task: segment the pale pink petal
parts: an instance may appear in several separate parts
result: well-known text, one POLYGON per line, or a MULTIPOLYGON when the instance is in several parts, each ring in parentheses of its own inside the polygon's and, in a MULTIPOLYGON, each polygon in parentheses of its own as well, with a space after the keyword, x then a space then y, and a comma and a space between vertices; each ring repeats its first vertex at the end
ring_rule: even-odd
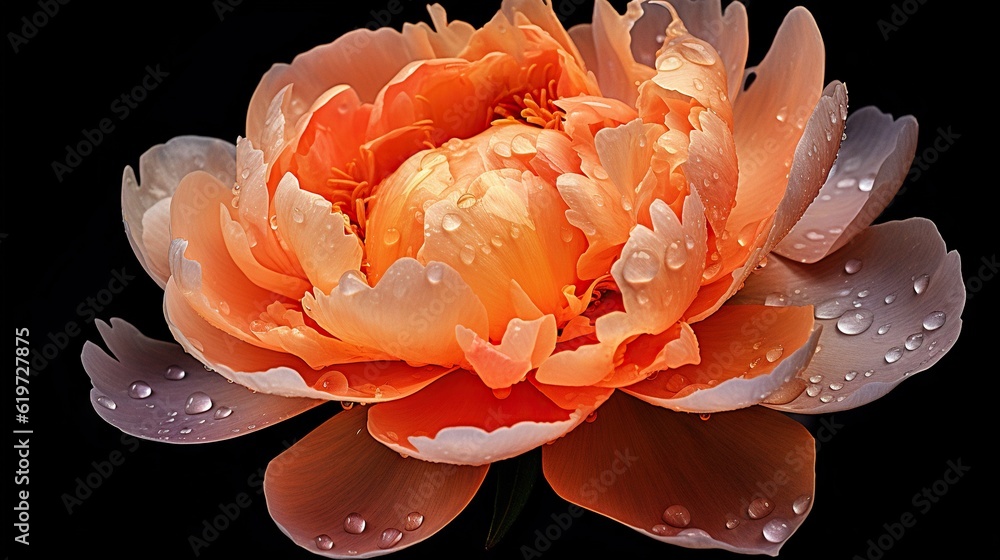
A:
POLYGON ((932 366, 952 347, 961 329, 965 292, 958 253, 948 252, 934 224, 926 219, 915 219, 872 226, 835 253, 816 264, 801 264, 777 257, 772 258, 766 268, 751 276, 733 301, 773 305, 814 305, 817 322, 823 325, 820 348, 808 367, 798 376, 809 385, 797 399, 774 408, 791 412, 824 413, 853 408, 881 397, 905 379, 932 366))
POLYGON ((318 290, 306 295, 302 303, 309 314, 329 333, 347 343, 377 351, 411 363, 448 365, 459 364, 465 356, 455 337, 455 328, 459 325, 469 328, 480 336, 487 336, 487 312, 480 300, 453 268, 439 262, 431 262, 426 267, 414 259, 404 258, 393 263, 376 286, 371 287, 358 272, 348 272, 342 277, 337 287, 327 295, 318 290))
POLYGON ((434 464, 414 459, 405 459, 374 440, 365 430, 366 410, 359 407, 337 414, 271 461, 266 470, 263 487, 270 515, 282 531, 297 544, 314 554, 331 558, 369 558, 404 549, 433 535, 458 515, 474 497, 489 468, 434 464))
POLYGON ((205 368, 176 344, 150 339, 124 320, 113 318, 110 326, 102 321, 97 322, 98 328, 113 357, 89 340, 83 346, 82 361, 94 387, 91 393, 92 404, 102 418, 127 433, 141 438, 171 443, 202 443, 223 440, 247 434, 289 418, 325 402, 321 400, 284 397, 253 392, 205 368))
POLYGON ((181 136, 150 148, 139 159, 139 173, 142 183, 138 182, 132 168, 127 165, 123 173, 121 202, 123 217, 127 236, 136 256, 150 277, 163 289, 169 274, 168 252, 170 240, 169 201, 182 179, 190 172, 202 170, 223 182, 232 182, 235 176, 235 150, 233 144, 212 138, 193 136, 181 136))
POLYGON ((457 57, 462 50, 468 45, 468 41, 475 32, 475 28, 469 23, 457 20, 448 23, 445 9, 440 4, 428 4, 427 8, 433 24, 433 33, 428 25, 423 22, 418 23, 417 27, 424 27, 428 32, 428 39, 438 58, 450 58, 457 57))
POLYGON ((729 84, 728 95, 731 103, 735 101, 742 86, 742 78, 749 46, 747 15, 746 8, 738 1, 730 3, 723 13, 719 0, 674 0, 671 4, 677 11, 686 28, 690 30, 691 34, 710 43, 722 58, 729 84))
POLYGON ((587 423, 542 450, 544 476, 556 493, 566 500, 620 522, 648 536, 667 543, 693 548, 719 548, 734 552, 776 555, 785 541, 801 526, 811 505, 815 481, 815 448, 813 438, 804 427, 783 415, 757 407, 712 415, 706 422, 697 415, 673 412, 618 394, 601 407, 593 423, 587 423))
POLYGON ((504 0, 501 5, 501 11, 508 15, 509 19, 516 22, 520 25, 525 25, 514 15, 519 13, 532 25, 536 26, 555 40, 563 49, 574 57, 583 67, 583 60, 574 43, 558 18, 551 2, 540 0, 504 0))
POLYGON ((494 345, 476 335, 474 331, 461 326, 456 327, 456 338, 465 353, 465 358, 486 386, 496 389, 505 388, 524 379, 525 375, 550 355, 555 347, 557 335, 556 321, 553 315, 546 315, 535 320, 527 321, 516 318, 510 321, 499 345, 494 345))
POLYGON ((198 315, 183 298, 176 294, 177 288, 172 280, 167 283, 164 311, 170 331, 186 351, 227 379, 256 391, 280 395, 365 402, 378 402, 397 399, 417 391, 448 372, 448 368, 436 366, 412 367, 399 361, 375 361, 363 363, 345 364, 316 370, 294 355, 249 344, 214 327, 198 315))
POLYGON ((343 214, 334 210, 331 203, 319 195, 301 190, 294 175, 286 174, 279 184, 274 195, 274 205, 277 218, 277 231, 280 238, 285 241, 296 257, 312 286, 324 292, 330 292, 338 283, 341 276, 348 271, 360 270, 363 253, 362 243, 355 234, 347 229, 343 214))
POLYGON ((500 398, 473 373, 459 370, 444 377, 419 392, 404 399, 371 407, 368 422, 369 432, 382 443, 399 452, 422 460, 467 465, 481 465, 519 455, 562 436, 577 426, 611 394, 610 390, 573 410, 564 409, 553 402, 531 383, 516 383, 500 398))
POLYGON ((569 28, 568 33, 579 52, 587 70, 592 73, 598 66, 598 58, 593 33, 593 28, 591 24, 587 23, 582 23, 569 28))
POLYGON ((814 326, 811 307, 776 308, 754 305, 732 305, 723 307, 707 319, 692 326, 699 342, 700 363, 683 366, 660 372, 653 378, 625 387, 624 391, 652 404, 683 412, 711 413, 747 407, 762 402, 797 375, 809 362, 816 348, 820 332, 814 326))
POLYGON ((892 116, 870 106, 853 113, 847 120, 846 139, 841 146, 837 161, 818 196, 792 230, 775 249, 778 254, 799 262, 816 262, 843 246, 872 223, 891 201, 907 176, 917 145, 917 122, 911 115, 894 120, 892 116))
POLYGON ((591 28, 593 35, 597 64, 589 69, 596 74, 601 92, 606 97, 617 99, 630 105, 634 104, 638 94, 638 86, 653 76, 656 72, 649 67, 635 60, 630 49, 630 40, 629 31, 633 25, 642 15, 642 9, 639 2, 635 1, 630 2, 624 15, 619 14, 607 0, 596 0, 594 7, 594 12, 591 28))

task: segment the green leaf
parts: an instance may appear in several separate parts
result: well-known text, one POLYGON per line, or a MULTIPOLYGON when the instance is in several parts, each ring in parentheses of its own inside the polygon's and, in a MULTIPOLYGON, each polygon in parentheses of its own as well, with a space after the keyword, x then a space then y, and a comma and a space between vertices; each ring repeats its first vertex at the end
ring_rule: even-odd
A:
POLYGON ((485 546, 488 551, 499 543, 513 525, 526 504, 536 481, 540 468, 540 460, 538 454, 534 452, 530 452, 506 461, 494 463, 491 468, 497 475, 497 488, 494 507, 494 512, 485 546))

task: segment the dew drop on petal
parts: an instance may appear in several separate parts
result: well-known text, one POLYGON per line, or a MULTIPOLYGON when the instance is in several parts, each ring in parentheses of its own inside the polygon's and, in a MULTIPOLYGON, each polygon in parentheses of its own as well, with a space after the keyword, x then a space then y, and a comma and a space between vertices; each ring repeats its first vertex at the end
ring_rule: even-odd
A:
POLYGON ((731 530, 737 528, 740 524, 740 520, 736 517, 729 517, 726 521, 725 525, 727 529, 731 530))
POLYGON ((926 274, 918 276, 914 279, 913 288, 914 292, 919 295, 923 293, 927 289, 929 282, 929 276, 926 274))
POLYGON ((167 367, 164 373, 164 377, 169 380, 181 380, 185 378, 186 374, 185 370, 179 366, 175 365, 172 365, 167 367))
POLYGON ((378 539, 377 546, 381 549, 388 549, 396 545, 402 538, 402 532, 394 528, 388 528, 383 531, 378 539))
POLYGON ((792 505, 793 512, 797 515, 802 515, 807 511, 812 499, 811 495, 802 495, 795 500, 792 505))
POLYGON ((443 216, 442 221, 442 227, 445 231, 452 232, 456 230, 461 226, 462 222, 462 218, 458 214, 452 213, 448 213, 443 216))
POLYGON ((663 59, 658 65, 658 71, 670 71, 675 70, 679 68, 683 65, 683 61, 675 55, 670 55, 663 59))
POLYGON ((111 410, 115 410, 117 408, 117 404, 110 398, 102 395, 97 397, 97 402, 101 405, 107 409, 111 410))
POLYGON ((830 390, 836 391, 840 390, 843 388, 844 384, 839 382, 834 382, 829 385, 830 390))
POLYGON ((399 241, 400 237, 400 233, 398 229, 394 228, 390 228, 385 231, 383 237, 383 241, 385 245, 390 246, 395 244, 399 241))
POLYGON ((833 401, 834 397, 831 395, 825 395, 819 398, 820 401, 825 404, 833 401))
POLYGON ((444 269, 442 265, 435 263, 427 267, 425 272, 427 280, 432 284, 438 284, 443 280, 444 269))
POLYGON ((351 534, 361 534, 366 528, 366 521, 359 513, 353 512, 346 517, 344 524, 344 531, 351 534))
POLYGON ((772 363, 778 360, 782 356, 783 350, 783 346, 779 345, 767 351, 765 357, 767 361, 772 363))
POLYGON ((686 507, 674 504, 665 509, 661 516, 664 522, 674 527, 681 528, 685 527, 690 524, 691 518, 690 513, 686 507))
POLYGON ((473 194, 469 193, 465 193, 460 196, 456 203, 459 208, 466 209, 471 207, 475 205, 478 200, 473 194))
POLYGON ((185 406, 185 413, 190 415, 203 413, 211 409, 213 405, 211 398, 205 393, 199 391, 191 394, 187 399, 185 406))
POLYGON ((887 295, 884 299, 884 301, 888 306, 888 304, 892 304, 895 300, 896 299, 896 295, 895 293, 887 295))
POLYGON ((881 326, 877 329, 877 334, 882 335, 887 334, 891 328, 891 324, 888 323, 881 326))
POLYGON ((851 370, 853 371, 850 371, 846 374, 844 379, 849 382, 854 380, 857 376, 859 372, 851 370))
POLYGON ((857 259, 851 259, 845 263, 844 271, 848 274, 854 274, 860 271, 862 267, 862 261, 857 259))
POLYGON ((213 415, 215 419, 222 419, 226 418, 232 414, 233 410, 230 407, 222 406, 217 409, 213 415))
POLYGON ((760 519, 765 517, 773 511, 775 506, 774 502, 767 498, 762 497, 758 497, 749 504, 747 512, 751 519, 760 519))
POLYGON ((769 542, 776 543, 780 543, 787 539, 791 532, 791 528, 788 521, 779 518, 775 518, 767 522, 763 529, 763 535, 769 542))
POLYGON ((152 394, 152 390, 150 386, 143 381, 136 381, 130 384, 128 392, 129 396, 134 399, 144 399, 148 397, 152 394))
POLYGON ((318 549, 323 550, 331 550, 334 546, 334 542, 330 536, 325 534, 321 534, 315 538, 315 542, 318 549))
POLYGON ((833 319, 841 316, 847 308, 847 304, 843 303, 838 299, 830 299, 818 304, 814 309, 814 316, 818 319, 833 319))
POLYGON ((666 253, 666 260, 667 266, 671 269, 676 270, 682 267, 686 263, 687 257, 687 250, 685 245, 678 241, 674 241, 668 247, 666 253))
POLYGON ((466 244, 460 251, 460 260, 467 265, 471 265, 474 261, 476 256, 476 252, 474 247, 470 244, 466 244))
POLYGON ((885 354, 884 358, 887 363, 893 363, 897 361, 902 357, 903 353, 902 348, 898 347, 892 347, 885 354))
POLYGON ((404 527, 405 531, 413 531, 421 527, 424 521, 424 515, 418 512, 412 512, 407 515, 404 527))
POLYGON ((817 384, 813 384, 807 387, 806 392, 807 396, 812 397, 816 397, 821 391, 821 386, 817 384))
POLYGON ((627 259, 624 269, 624 277, 626 281, 632 284, 640 284, 647 283, 653 280, 658 272, 660 267, 660 260, 654 255, 643 250, 639 250, 631 253, 627 259))
POLYGON ((656 535, 661 536, 669 536, 673 534, 676 530, 667 525, 663 524, 655 524, 650 530, 650 532, 656 535))
POLYGON ((934 311, 925 317, 922 322, 923 328, 929 331, 935 330, 943 326, 946 321, 946 314, 941 311, 934 311))
POLYGON ((848 311, 841 316, 837 323, 837 327, 840 332, 847 335, 857 335, 866 331, 874 323, 874 313, 866 308, 857 308, 848 311))
POLYGON ((821 375, 814 375, 809 378, 810 383, 821 383, 823 379, 821 375))
POLYGON ((767 306, 776 307, 783 307, 789 305, 788 297, 783 294, 775 292, 766 296, 764 304, 767 306))
POLYGON ((924 339, 924 335, 920 333, 916 333, 908 336, 905 341, 904 346, 907 350, 912 351, 918 349, 922 344, 924 339))

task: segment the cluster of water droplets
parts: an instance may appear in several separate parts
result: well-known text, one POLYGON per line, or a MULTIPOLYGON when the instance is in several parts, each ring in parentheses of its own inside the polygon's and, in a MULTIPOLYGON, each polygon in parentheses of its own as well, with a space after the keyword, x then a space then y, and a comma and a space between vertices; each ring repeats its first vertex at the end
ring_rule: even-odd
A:
MULTIPOLYGON (((415 511, 408 514, 402 522, 403 530, 393 527, 385 528, 377 537, 376 546, 380 549, 386 550, 394 547, 403 539, 404 533, 418 530, 423 524, 425 519, 424 515, 415 511)), ((351 535, 361 535, 369 528, 366 520, 360 513, 352 512, 345 517, 343 525, 344 532, 351 535)), ((314 542, 317 549, 325 551, 332 550, 336 545, 335 540, 328 534, 324 533, 314 537, 314 542)), ((345 554, 352 555, 358 554, 358 550, 347 550, 345 554)))
MULTIPOLYGON (((761 529, 762 537, 772 543, 782 543, 792 533, 792 523, 786 519, 778 517, 770 517, 776 507, 776 502, 769 498, 759 497, 752 500, 747 506, 745 516, 752 521, 768 519, 761 529)), ((664 509, 661 515, 662 522, 651 527, 649 532, 659 536, 697 536, 712 539, 711 535, 704 530, 691 528, 692 516, 688 508, 679 504, 673 504, 664 509)), ((793 501, 791 508, 795 516, 805 515, 813 498, 809 495, 801 495, 793 501)), ((743 524, 743 516, 727 515, 722 525, 728 530, 735 530, 743 524)))

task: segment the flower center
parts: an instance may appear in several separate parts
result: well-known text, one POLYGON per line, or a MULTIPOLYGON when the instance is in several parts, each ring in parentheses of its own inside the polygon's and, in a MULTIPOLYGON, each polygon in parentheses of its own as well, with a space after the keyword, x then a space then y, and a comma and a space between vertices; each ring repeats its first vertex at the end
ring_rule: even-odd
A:
POLYGON ((539 64, 532 64, 527 68, 523 69, 516 83, 525 85, 502 96, 493 109, 494 119, 491 124, 495 125, 507 122, 517 122, 545 129, 563 130, 565 113, 554 104, 558 97, 556 90, 557 79, 559 70, 550 62, 540 68, 539 64))

